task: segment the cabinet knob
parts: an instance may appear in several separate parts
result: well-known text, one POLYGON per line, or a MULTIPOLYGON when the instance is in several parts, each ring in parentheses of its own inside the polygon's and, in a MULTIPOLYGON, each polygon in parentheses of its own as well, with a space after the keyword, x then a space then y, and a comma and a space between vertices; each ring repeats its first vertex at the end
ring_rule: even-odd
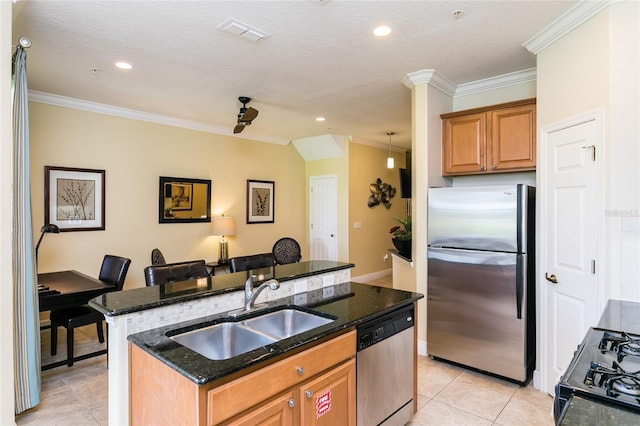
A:
POLYGON ((313 395, 313 392, 311 390, 307 390, 306 392, 305 390, 305 396, 309 399, 311 399, 313 395))
POLYGON ((481 165, 483 166, 480 166, 480 170, 485 170, 485 166, 481 165))
POLYGON ((492 169, 497 169, 497 165, 495 164, 493 164, 492 167, 492 169))
POLYGON ((292 408, 295 406, 295 401, 293 399, 289 399, 291 400, 288 400, 288 405, 291 409, 292 408))
POLYGON ((302 367, 298 367, 297 370, 298 375, 301 376, 304 374, 304 368, 302 367))

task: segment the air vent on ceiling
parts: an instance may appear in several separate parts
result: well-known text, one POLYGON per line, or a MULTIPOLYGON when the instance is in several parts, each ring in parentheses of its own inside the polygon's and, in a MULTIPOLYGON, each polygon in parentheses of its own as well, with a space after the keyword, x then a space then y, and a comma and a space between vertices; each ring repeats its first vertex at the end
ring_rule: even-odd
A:
POLYGON ((255 42, 263 40, 269 37, 265 32, 233 18, 229 18, 217 26, 218 29, 229 32, 233 34, 249 40, 255 42))

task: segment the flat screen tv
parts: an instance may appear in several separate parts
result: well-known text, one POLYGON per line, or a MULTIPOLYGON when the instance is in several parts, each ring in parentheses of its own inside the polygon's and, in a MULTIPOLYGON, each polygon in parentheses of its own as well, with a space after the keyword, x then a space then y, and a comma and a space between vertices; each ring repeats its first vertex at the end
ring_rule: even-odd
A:
POLYGON ((401 198, 411 198, 411 169, 399 168, 400 188, 400 192, 401 198))

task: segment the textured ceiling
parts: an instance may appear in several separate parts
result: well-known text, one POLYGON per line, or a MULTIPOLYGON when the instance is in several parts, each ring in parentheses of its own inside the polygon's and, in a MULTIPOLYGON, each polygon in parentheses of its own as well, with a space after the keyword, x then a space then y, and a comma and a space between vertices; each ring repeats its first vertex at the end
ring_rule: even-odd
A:
POLYGON ((222 134, 232 134, 239 108, 238 95, 254 98, 250 105, 261 113, 240 135, 244 137, 279 142, 325 134, 350 135, 356 140, 388 144, 387 130, 395 132, 392 144, 409 148, 411 141, 410 91, 401 81, 408 73, 433 68, 456 85, 535 67, 535 56, 521 45, 576 4, 576 1, 373 1, 356 0, 236 1, 45 1, 20 0, 13 7, 14 44, 21 35, 31 38, 32 46, 28 51, 28 85, 31 90, 203 123, 222 134), (234 18, 266 32, 270 36, 259 42, 252 42, 216 28, 228 18, 234 18), (384 39, 375 38, 370 31, 381 22, 392 27, 392 33, 384 39), (133 70, 125 71, 113 67, 116 60, 132 62, 133 70), (327 117, 323 124, 313 120, 318 114, 327 117), (457 19, 452 12, 464 11, 457 19))

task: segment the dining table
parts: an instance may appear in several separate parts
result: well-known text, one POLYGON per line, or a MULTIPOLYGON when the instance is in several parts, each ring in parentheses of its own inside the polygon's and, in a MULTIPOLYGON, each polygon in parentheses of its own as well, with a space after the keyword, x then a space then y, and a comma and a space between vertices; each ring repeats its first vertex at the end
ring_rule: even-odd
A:
MULTIPOLYGON (((92 299, 105 293, 118 290, 115 286, 92 277, 75 270, 60 271, 38 274, 38 288, 39 310, 40 312, 77 306, 85 305, 92 299)), ((89 354, 73 357, 75 361, 95 356, 106 354, 107 350, 101 350, 89 354)), ((65 360, 41 366, 42 371, 59 366, 66 365, 67 361, 65 360)), ((51 326, 44 326, 40 329, 47 329, 51 326)))
POLYGON ((116 290, 116 287, 112 285, 82 273, 75 270, 62 271, 45 273, 38 274, 38 283, 39 311, 46 311, 87 304, 89 300, 104 293, 116 290))

